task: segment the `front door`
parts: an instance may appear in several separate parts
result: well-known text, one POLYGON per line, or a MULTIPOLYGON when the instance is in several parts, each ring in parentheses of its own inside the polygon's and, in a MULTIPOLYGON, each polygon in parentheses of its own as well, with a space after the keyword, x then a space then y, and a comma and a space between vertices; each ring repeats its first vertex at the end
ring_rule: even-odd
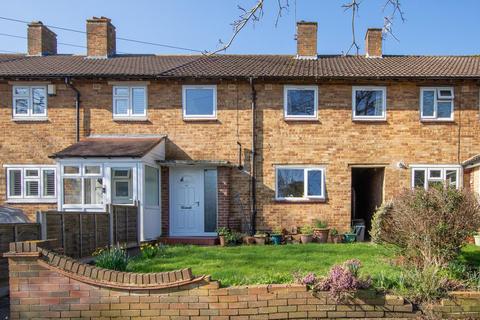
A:
POLYGON ((204 170, 196 168, 171 168, 170 173, 170 192, 170 234, 173 236, 198 236, 205 235, 204 228, 204 170))

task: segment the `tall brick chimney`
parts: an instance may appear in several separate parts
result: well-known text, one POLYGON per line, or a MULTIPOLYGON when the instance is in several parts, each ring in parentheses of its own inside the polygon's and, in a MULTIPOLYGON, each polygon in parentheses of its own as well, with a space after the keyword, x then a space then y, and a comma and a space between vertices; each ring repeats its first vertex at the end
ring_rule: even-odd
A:
POLYGON ((112 56, 116 54, 116 32, 115 28, 110 19, 102 16, 101 18, 95 17, 87 20, 86 26, 87 38, 87 56, 100 58, 98 57, 106 58, 112 56))
POLYGON ((376 28, 369 28, 367 31, 365 38, 365 46, 366 56, 369 57, 382 57, 382 29, 376 28))
POLYGON ((311 22, 301 21, 297 23, 297 36, 296 34, 297 42, 297 58, 304 58, 317 59, 317 29, 318 27, 316 22, 311 22))
POLYGON ((28 26, 27 34, 28 44, 28 55, 34 56, 53 55, 57 54, 57 41, 56 34, 47 27, 40 21, 32 21, 28 26))

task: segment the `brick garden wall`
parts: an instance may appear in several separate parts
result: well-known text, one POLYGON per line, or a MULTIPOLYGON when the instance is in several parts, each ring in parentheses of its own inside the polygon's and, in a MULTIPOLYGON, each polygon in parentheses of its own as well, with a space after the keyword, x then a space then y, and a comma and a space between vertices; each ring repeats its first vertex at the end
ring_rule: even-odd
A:
MULTIPOLYGON (((86 265, 65 257, 55 255, 44 248, 40 250, 36 243, 13 243, 9 254, 11 318, 100 318, 121 317, 127 319, 142 317, 142 319, 234 319, 238 320, 304 318, 408 318, 420 316, 419 311, 414 311, 413 306, 401 297, 377 294, 371 291, 362 291, 347 302, 339 304, 332 300, 326 292, 313 293, 301 285, 267 285, 221 288, 219 283, 206 277, 193 277, 189 269, 172 272, 149 274, 142 274, 115 272, 86 265)), ((456 294, 456 300, 447 299, 433 309, 439 315, 446 317, 480 317, 480 294, 475 293, 456 294)))

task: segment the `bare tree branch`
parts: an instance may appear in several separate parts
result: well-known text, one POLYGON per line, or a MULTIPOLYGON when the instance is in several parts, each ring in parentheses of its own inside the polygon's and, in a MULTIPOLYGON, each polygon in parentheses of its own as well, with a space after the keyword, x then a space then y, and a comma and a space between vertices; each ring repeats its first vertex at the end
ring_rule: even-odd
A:
POLYGON ((351 22, 352 41, 348 50, 345 53, 347 56, 354 47, 357 56, 359 53, 359 48, 360 48, 356 41, 355 30, 355 21, 357 12, 359 8, 360 2, 361 1, 355 0, 351 0, 351 2, 343 4, 342 7, 345 8, 345 11, 351 10, 352 13, 351 22))
POLYGON ((404 13, 401 7, 401 5, 400 0, 387 0, 383 7, 382 12, 386 12, 387 8, 391 8, 391 11, 389 15, 384 16, 384 20, 383 33, 391 35, 395 40, 399 41, 399 40, 395 35, 392 28, 394 20, 396 16, 399 16, 402 22, 406 21, 404 13))

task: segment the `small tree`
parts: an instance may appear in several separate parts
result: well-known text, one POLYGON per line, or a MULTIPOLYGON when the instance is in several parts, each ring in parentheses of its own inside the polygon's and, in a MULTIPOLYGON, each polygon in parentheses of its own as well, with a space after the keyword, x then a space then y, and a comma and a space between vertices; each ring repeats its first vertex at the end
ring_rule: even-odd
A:
POLYGON ((467 236, 480 227, 480 205, 475 194, 466 190, 458 190, 454 188, 432 187, 427 191, 421 188, 405 191, 394 201, 379 208, 373 217, 372 232, 374 241, 396 245, 408 261, 422 268, 442 266, 456 258, 467 236))

